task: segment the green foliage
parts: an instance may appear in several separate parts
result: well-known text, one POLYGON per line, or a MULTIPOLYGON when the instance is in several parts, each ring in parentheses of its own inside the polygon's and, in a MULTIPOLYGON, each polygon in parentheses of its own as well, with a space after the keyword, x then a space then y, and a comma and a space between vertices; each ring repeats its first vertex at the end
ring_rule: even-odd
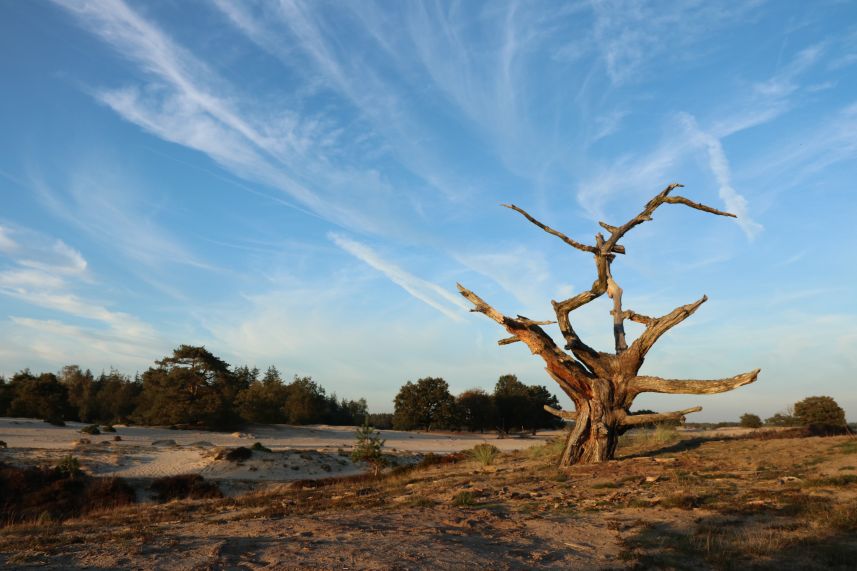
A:
POLYGON ((507 374, 500 377, 495 386, 493 396, 497 417, 497 426, 502 432, 507 433, 518 430, 535 432, 538 428, 556 428, 561 423, 557 418, 544 410, 545 405, 558 409, 559 403, 555 396, 550 394, 546 387, 537 385, 528 386, 518 380, 517 375, 507 374))
POLYGON ((469 452, 469 456, 483 466, 488 466, 493 464, 500 452, 498 448, 488 443, 482 443, 475 446, 469 452))
POLYGON ((740 418, 740 426, 747 428, 759 428, 762 426, 762 422, 761 418, 757 415, 750 413, 744 413, 740 418))
POLYGON ((66 416, 68 405, 66 388, 58 381, 57 376, 52 373, 43 373, 37 377, 31 374, 27 369, 13 376, 10 383, 13 394, 7 413, 11 416, 38 418, 51 423, 61 423, 66 416))
POLYGON ((55 466, 55 470, 62 475, 73 478, 80 474, 80 464, 78 459, 71 455, 65 455, 55 466))
POLYGON ((261 381, 251 374, 252 379, 248 387, 237 395, 236 405, 242 418, 249 422, 255 423, 276 424, 287 422, 286 414, 283 409, 287 398, 287 389, 276 367, 270 366, 261 381))
POLYGON ((143 388, 137 414, 145 423, 159 425, 186 424, 228 429, 238 423, 238 418, 233 409, 233 404, 239 390, 242 379, 229 370, 229 365, 202 347, 182 345, 173 351, 173 355, 156 362, 158 366, 148 369, 142 376, 143 388))
POLYGON ((459 419, 463 427, 472 432, 478 431, 483 432, 494 427, 497 414, 493 397, 481 389, 471 389, 460 394, 456 400, 459 413, 459 419))
POLYGON ((393 427, 399 430, 453 428, 457 425, 455 399, 450 393, 446 381, 441 378, 426 377, 419 380, 415 383, 409 381, 401 387, 395 398, 394 405, 393 427))
POLYGON ((372 413, 367 415, 368 423, 378 429, 384 430, 393 429, 393 413, 372 413))
POLYGON ((292 383, 285 384, 276 368, 271 366, 260 380, 258 370, 243 366, 234 369, 202 347, 182 345, 142 374, 132 379, 112 369, 96 377, 89 371, 74 365, 65 366, 59 374, 45 373, 37 376, 24 369, 8 380, 0 376, 0 415, 38 418, 62 427, 65 419, 104 425, 103 432, 111 432, 110 424, 132 422, 177 427, 195 426, 216 429, 231 429, 244 422, 305 424, 312 423, 351 425, 362 423, 368 414, 366 400, 338 399, 335 394, 329 395, 309 377, 295 377, 292 383))
POLYGON ((91 435, 97 435, 102 434, 97 425, 89 425, 80 429, 80 433, 91 435))
POLYGON ((356 442, 351 453, 351 457, 354 462, 367 462, 373 467, 373 471, 377 474, 385 463, 382 451, 385 441, 381 437, 380 433, 370 426, 367 419, 362 426, 357 429, 355 433, 356 442))
POLYGON ((794 414, 793 407, 789 406, 785 411, 779 412, 770 417, 765 420, 765 424, 769 426, 784 427, 792 427, 801 426, 801 422, 794 414))
POLYGON ((812 396, 794 404, 795 417, 814 434, 834 434, 846 432, 846 421, 844 411, 831 396, 812 396))

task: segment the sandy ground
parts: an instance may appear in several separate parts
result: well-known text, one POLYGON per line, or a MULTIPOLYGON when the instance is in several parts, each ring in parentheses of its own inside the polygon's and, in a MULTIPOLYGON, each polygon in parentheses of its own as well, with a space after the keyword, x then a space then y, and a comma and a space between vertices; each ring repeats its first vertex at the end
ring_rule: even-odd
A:
POLYGON ((490 467, 469 459, 370 478, 280 485, 237 497, 136 505, 107 510, 66 522, 37 521, 0 529, 0 568, 65 570, 76 569, 198 570, 361 569, 379 571, 410 569, 699 569, 773 569, 852 570, 857 559, 857 438, 845 437, 763 440, 681 435, 662 440, 643 433, 622 440, 617 461, 558 470, 555 464, 561 448, 555 445, 501 454, 490 467))
MULTIPOLYGON (((350 450, 354 443, 355 427, 266 425, 250 427, 246 432, 229 433, 115 425, 116 432, 90 436, 79 432, 86 424, 70 422, 64 427, 56 427, 34 419, 0 418, 0 441, 4 441, 8 448, 0 450, 0 461, 16 464, 50 464, 70 453, 80 460, 82 468, 89 473, 135 479, 143 479, 193 473, 201 474, 208 479, 277 482, 358 474, 365 471, 367 466, 350 461, 350 450), (272 452, 255 452, 247 461, 233 462, 216 457, 225 449, 251 445, 259 441, 272 452)), ((555 433, 542 433, 535 437, 498 439, 495 434, 439 433, 381 431, 390 461, 395 464, 411 464, 427 453, 444 454, 471 448, 480 443, 489 442, 504 451, 519 450, 542 444, 555 433)))

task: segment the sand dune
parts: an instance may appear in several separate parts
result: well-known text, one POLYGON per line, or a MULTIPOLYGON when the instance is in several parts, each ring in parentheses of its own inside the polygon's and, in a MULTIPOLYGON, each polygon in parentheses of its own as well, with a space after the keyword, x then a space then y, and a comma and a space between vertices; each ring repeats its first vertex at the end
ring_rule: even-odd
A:
MULTIPOLYGON (((355 427, 264 425, 250 427, 241 432, 230 433, 116 425, 116 432, 91 436, 79 433, 86 424, 69 422, 66 427, 56 427, 34 419, 0 418, 0 441, 5 441, 9 448, 0 450, 0 461, 18 464, 49 464, 68 454, 78 457, 84 470, 92 474, 117 476, 125 478, 152 478, 192 473, 200 474, 209 479, 277 482, 355 474, 365 471, 366 465, 352 463, 349 453, 354 442, 355 427), (238 462, 217 457, 223 450, 243 446, 248 447, 256 442, 262 442, 271 452, 254 452, 251 458, 238 462)), ((539 444, 554 433, 543 433, 535 437, 498 439, 495 434, 439 433, 381 431, 391 462, 401 464, 414 462, 427 453, 445 454, 467 449, 487 441, 504 450, 515 450, 539 444)))

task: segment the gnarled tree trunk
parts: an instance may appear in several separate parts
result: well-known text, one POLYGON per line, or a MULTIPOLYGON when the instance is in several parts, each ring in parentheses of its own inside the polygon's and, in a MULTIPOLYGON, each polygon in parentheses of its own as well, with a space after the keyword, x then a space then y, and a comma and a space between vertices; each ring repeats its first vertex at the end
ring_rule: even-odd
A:
POLYGON ((630 415, 629 411, 634 398, 642 392, 690 394, 706 394, 724 392, 755 381, 759 370, 720 380, 672 380, 639 375, 645 356, 661 335, 691 315, 707 300, 705 296, 693 303, 679 307, 664 316, 652 318, 622 308, 622 291, 612 275, 611 266, 616 254, 625 254, 625 247, 617 243, 630 229, 652 218, 653 212, 662 204, 682 204, 701 211, 731 217, 735 216, 678 196, 670 196, 671 191, 683 185, 672 184, 648 202, 642 212, 619 228, 600 221, 600 226, 610 233, 609 239, 597 233, 594 246, 580 243, 545 225, 515 205, 503 205, 520 213, 532 223, 577 249, 594 255, 597 277, 591 288, 563 301, 552 301, 557 321, 535 321, 520 315, 514 318, 503 315, 471 291, 458 283, 459 292, 475 306, 471 311, 481 312, 505 328, 512 336, 499 341, 500 345, 522 342, 545 361, 546 370, 576 405, 574 413, 545 408, 565 420, 574 420, 574 426, 568 437, 560 462, 561 466, 600 462, 614 457, 620 435, 631 426, 669 420, 683 420, 685 414, 700 411, 701 407, 666 413, 630 415), (569 316, 570 312, 606 293, 613 301, 612 315, 615 349, 613 353, 599 352, 585 344, 574 331, 569 316), (626 342, 624 324, 626 318, 645 325, 645 330, 629 347, 626 342), (557 324, 566 342, 563 351, 540 326, 557 324))

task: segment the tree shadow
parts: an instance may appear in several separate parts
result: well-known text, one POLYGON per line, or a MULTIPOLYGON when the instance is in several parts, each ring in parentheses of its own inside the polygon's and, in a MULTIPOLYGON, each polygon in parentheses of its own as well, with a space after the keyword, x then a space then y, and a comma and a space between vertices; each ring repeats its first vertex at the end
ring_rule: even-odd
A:
POLYGON ((701 436, 681 440, 677 442, 658 448, 650 450, 646 450, 632 453, 633 454, 622 455, 620 459, 629 459, 675 453, 693 450, 708 442, 723 441, 729 439, 724 437, 707 437, 701 436))

